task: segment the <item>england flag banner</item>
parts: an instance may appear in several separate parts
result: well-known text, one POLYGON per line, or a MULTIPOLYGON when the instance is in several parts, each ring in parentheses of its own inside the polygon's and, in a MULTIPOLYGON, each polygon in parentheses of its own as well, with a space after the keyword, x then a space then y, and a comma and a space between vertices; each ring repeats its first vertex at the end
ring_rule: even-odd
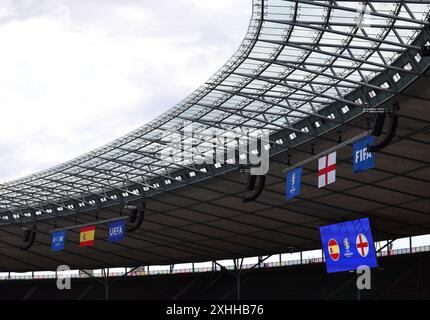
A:
POLYGON ((367 152, 367 146, 373 146, 375 140, 374 136, 368 136, 356 142, 353 147, 353 153, 354 173, 365 171, 375 167, 375 163, 374 154, 370 152, 367 152))
POLYGON ((335 182, 336 178, 336 152, 333 152, 329 154, 318 159, 318 188, 320 188, 324 187, 329 184, 335 182))
POLYGON ((299 167, 287 173, 286 194, 286 198, 289 199, 293 198, 298 195, 300 194, 301 183, 302 167, 299 167))

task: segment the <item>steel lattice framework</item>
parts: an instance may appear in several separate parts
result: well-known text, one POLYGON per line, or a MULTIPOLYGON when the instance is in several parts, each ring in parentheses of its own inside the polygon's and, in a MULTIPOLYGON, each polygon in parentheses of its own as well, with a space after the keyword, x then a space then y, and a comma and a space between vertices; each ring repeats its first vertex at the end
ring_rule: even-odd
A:
MULTIPOLYGON (((430 38, 429 19, 430 1, 391 1, 381 0, 361 1, 253 0, 253 14, 248 31, 238 51, 214 76, 187 98, 153 121, 105 146, 56 167, 24 178, 0 184, 0 224, 11 224, 50 218, 98 209, 139 200, 237 169, 233 164, 198 165, 194 158, 186 157, 173 163, 162 156, 162 150, 174 140, 174 132, 184 131, 184 121, 192 122, 198 135, 212 135, 217 130, 240 130, 245 135, 257 129, 270 130, 270 156, 274 155, 326 133, 363 114, 363 107, 376 107, 398 95, 427 70, 430 61, 419 54, 430 38)), ((184 138, 182 153, 203 152, 209 148, 196 137, 184 138)))

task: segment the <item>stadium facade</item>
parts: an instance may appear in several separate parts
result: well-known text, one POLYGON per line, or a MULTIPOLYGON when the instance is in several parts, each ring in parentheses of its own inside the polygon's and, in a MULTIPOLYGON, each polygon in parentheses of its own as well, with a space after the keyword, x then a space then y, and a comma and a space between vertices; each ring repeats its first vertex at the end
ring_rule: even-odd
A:
POLYGON ((365 217, 371 218, 375 240, 386 240, 430 233, 430 217, 428 203, 430 184, 429 154, 430 148, 428 133, 430 126, 428 74, 430 34, 430 1, 361 1, 254 0, 251 22, 242 44, 230 60, 202 86, 184 100, 151 122, 107 145, 51 169, 0 185, 0 271, 17 271, 56 270, 59 265, 67 265, 74 269, 91 269, 233 259, 250 256, 266 256, 282 252, 295 252, 321 248, 318 226, 365 217), (356 139, 379 130, 376 168, 364 173, 353 174, 352 148, 356 139), (107 222, 123 218, 130 209, 139 211, 143 224, 128 234, 123 241, 114 244, 107 242, 107 222), (337 182, 324 189, 317 188, 316 159, 328 150, 337 150, 337 182), (303 166, 301 196, 285 201, 285 173, 299 164, 303 166), (240 162, 241 141, 255 140, 255 147, 245 146, 245 154, 268 162, 267 170, 252 174, 257 166, 240 162), (94 225, 98 226, 94 246, 83 249, 79 244, 79 226, 94 225), (64 251, 52 252, 51 233, 55 230, 68 230, 64 251), (384 129, 381 112, 392 122, 384 129), (192 124, 192 134, 186 129, 192 124))

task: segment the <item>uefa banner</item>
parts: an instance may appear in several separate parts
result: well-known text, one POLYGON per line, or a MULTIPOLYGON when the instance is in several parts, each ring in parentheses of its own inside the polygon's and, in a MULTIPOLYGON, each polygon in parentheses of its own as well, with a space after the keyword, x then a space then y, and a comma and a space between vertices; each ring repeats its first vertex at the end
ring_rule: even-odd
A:
POLYGON ((121 241, 124 239, 125 235, 125 224, 124 219, 120 221, 114 222, 109 224, 108 227, 108 242, 112 243, 121 241))

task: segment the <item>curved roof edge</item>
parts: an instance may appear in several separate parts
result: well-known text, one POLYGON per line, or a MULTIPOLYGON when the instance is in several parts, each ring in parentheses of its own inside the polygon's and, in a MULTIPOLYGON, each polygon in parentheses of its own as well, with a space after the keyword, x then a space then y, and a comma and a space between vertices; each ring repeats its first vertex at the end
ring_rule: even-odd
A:
POLYGON ((162 132, 180 128, 183 121, 192 120, 199 124, 201 132, 218 128, 227 130, 241 127, 270 130, 271 156, 310 140, 349 121, 362 114, 365 107, 376 107, 400 94, 429 68, 430 60, 418 54, 423 45, 429 41, 429 2, 417 1, 369 1, 364 8, 357 2, 357 8, 343 6, 344 0, 316 2, 304 0, 254 0, 252 17, 246 36, 238 50, 229 61, 202 86, 172 109, 140 128, 104 146, 77 158, 47 170, 26 177, 0 184, 0 225, 42 219, 116 205, 123 202, 137 200, 209 178, 214 175, 237 169, 235 165, 226 165, 216 170, 209 168, 210 172, 192 178, 186 175, 191 171, 199 171, 200 166, 188 162, 167 164, 165 158, 158 157, 157 152, 165 147, 162 132), (174 172, 178 172, 187 181, 175 180, 174 172), (374 19, 370 25, 363 22, 366 15, 374 19), (105 204, 95 201, 96 197, 105 199, 105 204), (156 186, 171 178, 168 185, 156 186))
POLYGON ((258 35, 258 31, 262 24, 261 15, 262 9, 260 5, 261 0, 252 0, 253 2, 251 19, 245 37, 237 50, 229 60, 202 85, 195 90, 188 96, 172 108, 163 113, 153 120, 130 132, 100 147, 67 161, 44 170, 22 177, 1 183, 0 186, 20 183, 33 178, 42 176, 53 173, 57 170, 80 163, 99 154, 104 153, 108 150, 114 149, 117 145, 126 143, 136 135, 142 135, 179 114, 194 100, 201 96, 213 86, 212 81, 219 82, 225 72, 239 64, 247 55, 255 43, 252 39, 257 39, 258 35))

